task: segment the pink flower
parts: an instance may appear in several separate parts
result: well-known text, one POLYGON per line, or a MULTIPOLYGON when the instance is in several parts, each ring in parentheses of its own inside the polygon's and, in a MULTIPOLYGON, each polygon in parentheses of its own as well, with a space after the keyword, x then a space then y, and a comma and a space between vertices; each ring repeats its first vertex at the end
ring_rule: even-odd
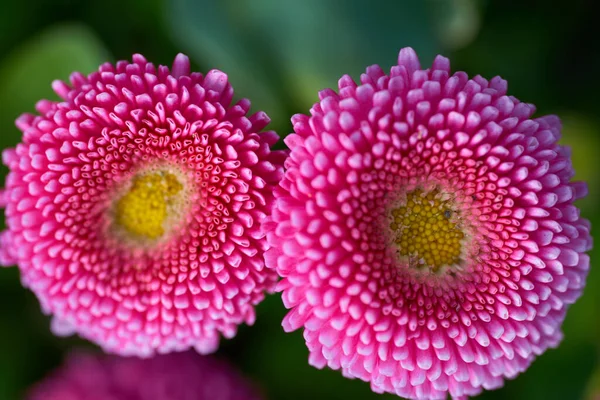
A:
POLYGON ((584 182, 569 183, 573 175, 569 150, 557 144, 560 133, 559 119, 553 116, 531 119, 535 107, 506 95, 506 82, 498 77, 488 81, 479 76, 469 80, 464 72, 451 73, 448 59, 438 56, 430 69, 422 70, 414 50, 405 48, 387 76, 379 66, 369 67, 358 85, 347 75, 339 80, 339 93, 326 89, 308 115, 293 116, 294 133, 285 140, 291 151, 271 219, 265 225, 272 248, 266 252, 267 267, 275 268, 283 278, 278 287, 289 313, 282 324, 287 332, 303 327, 312 366, 341 369, 344 375, 368 381, 375 392, 389 392, 413 399, 445 399, 448 394, 457 398, 502 386, 505 378, 513 378, 526 369, 537 355, 559 344, 562 337, 560 329, 567 307, 581 295, 589 265, 590 226, 572 202, 588 193, 584 182))
POLYGON ((273 189, 282 176, 283 153, 269 151, 278 138, 273 131, 260 132, 270 121, 262 111, 247 117, 250 103, 244 99, 231 106, 233 91, 225 73, 213 69, 207 74, 191 73, 188 57, 178 54, 171 70, 165 66, 156 67, 137 54, 131 63, 105 64, 87 77, 77 73, 71 74, 71 85, 56 80, 52 86, 63 102, 43 100, 35 106, 40 116, 24 115, 16 121, 23 134, 23 142, 3 152, 3 162, 11 169, 0 197, 0 206, 5 206, 7 229, 0 237, 0 264, 19 266, 23 284, 37 294, 44 312, 54 316, 52 326, 56 334, 76 333, 102 346, 107 351, 123 354, 149 355, 193 347, 202 354, 216 350, 220 335, 233 338, 239 323, 252 324, 255 318, 254 306, 273 288, 278 275, 264 267, 263 254, 268 246, 259 224, 271 210, 273 189))
POLYGON ((229 365, 222 361, 199 355, 191 352, 162 355, 149 359, 130 358, 84 353, 76 353, 70 354, 64 365, 35 386, 27 396, 27 400, 259 400, 258 392, 229 365))

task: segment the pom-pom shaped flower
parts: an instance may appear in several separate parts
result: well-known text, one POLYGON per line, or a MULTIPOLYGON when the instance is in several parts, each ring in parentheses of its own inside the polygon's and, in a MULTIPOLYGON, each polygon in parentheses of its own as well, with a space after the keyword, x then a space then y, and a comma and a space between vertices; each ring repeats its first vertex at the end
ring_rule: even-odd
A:
POLYGON ((252 323, 255 317, 254 307, 274 285, 278 275, 264 266, 263 254, 268 245, 259 224, 271 210, 273 189, 283 175, 283 153, 269 150, 279 137, 272 131, 260 132, 270 121, 262 111, 247 117, 250 103, 245 99, 231 105, 233 90, 225 73, 213 69, 205 75, 190 72, 189 58, 178 54, 171 70, 165 66, 156 67, 137 54, 130 63, 105 64, 87 77, 77 73, 71 74, 71 85, 56 80, 52 86, 63 102, 43 100, 35 106, 40 115, 24 115, 16 121, 23 134, 22 143, 3 152, 3 161, 10 169, 5 189, 0 195, 0 206, 4 206, 8 229, 0 237, 0 264, 19 266, 23 283, 37 295, 45 312, 54 315, 52 329, 59 334, 77 333, 101 345, 105 350, 122 354, 148 355, 193 347, 203 354, 216 350, 220 336, 233 337, 239 323, 252 323))
POLYGON ((160 355, 150 359, 129 358, 83 353, 74 353, 69 356, 64 365, 35 386, 27 396, 27 400, 249 400, 261 399, 256 390, 229 365, 223 361, 189 352, 160 355))
POLYGON ((479 76, 470 80, 464 72, 451 73, 448 59, 438 56, 430 69, 422 70, 413 49, 403 49, 388 76, 379 66, 370 66, 357 84, 347 75, 339 80, 339 92, 323 90, 310 115, 293 116, 294 133, 285 139, 291 151, 271 219, 265 225, 272 248, 266 253, 267 266, 275 268, 284 279, 279 284, 285 306, 291 309, 282 324, 287 331, 303 327, 312 366, 339 369, 347 376, 369 381, 375 392, 390 392, 412 399, 441 399, 473 395, 497 387, 526 369, 536 356, 559 343, 566 309, 581 295, 589 265, 590 226, 572 203, 588 191, 584 183, 570 183, 573 173, 568 149, 557 144, 560 133, 559 119, 553 116, 531 119, 535 107, 506 95, 507 83, 498 77, 488 81, 479 76))

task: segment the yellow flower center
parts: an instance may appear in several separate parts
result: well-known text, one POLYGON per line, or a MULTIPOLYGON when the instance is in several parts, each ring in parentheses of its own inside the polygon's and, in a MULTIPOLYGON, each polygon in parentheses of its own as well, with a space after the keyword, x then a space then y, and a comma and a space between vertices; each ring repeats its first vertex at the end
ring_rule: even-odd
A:
POLYGON ((448 199, 444 200, 442 195, 437 188, 425 193, 420 188, 407 193, 405 203, 391 210, 391 220, 390 227, 394 235, 394 242, 398 249, 400 256, 408 259, 410 266, 423 267, 429 267, 434 273, 444 266, 450 266, 459 264, 461 260, 462 244, 465 235, 460 228, 459 223, 460 219, 452 209, 448 199))
POLYGON ((165 172, 155 172, 134 177, 129 190, 115 205, 115 221, 124 230, 135 237, 148 240, 159 239, 165 232, 165 227, 169 214, 169 210, 173 204, 177 203, 177 198, 183 187, 175 175, 165 172))

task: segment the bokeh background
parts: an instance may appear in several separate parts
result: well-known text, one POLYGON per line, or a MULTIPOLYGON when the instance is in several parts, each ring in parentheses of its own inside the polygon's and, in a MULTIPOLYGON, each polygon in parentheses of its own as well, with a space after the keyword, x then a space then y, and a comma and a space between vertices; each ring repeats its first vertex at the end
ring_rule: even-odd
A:
MULTIPOLYGON (((597 163, 600 146, 600 45, 600 28, 593 0, 544 1, 422 0, 250 0, 4 0, 0 8, 0 149, 15 145, 21 137, 13 122, 20 113, 34 110, 34 103, 41 98, 57 99, 49 87, 53 78, 67 79, 70 71, 92 72, 101 62, 127 59, 139 51, 156 64, 170 64, 178 51, 190 55, 195 70, 221 69, 227 72, 238 96, 251 97, 255 110, 264 109, 272 118, 271 128, 284 135, 291 131, 290 115, 307 111, 317 99, 317 90, 335 86, 340 75, 348 73, 356 78, 370 64, 378 63, 387 69, 394 64, 400 47, 413 46, 426 67, 438 52, 450 57, 453 69, 490 78, 498 74, 509 81, 509 94, 538 106, 538 115, 553 113, 560 115, 564 123, 563 143, 572 147, 577 178, 589 182, 590 195, 579 203, 583 214, 592 221, 596 234, 600 225, 600 171, 597 163)), ((321 399, 392 399, 398 397, 372 394, 367 383, 344 379, 338 371, 312 369, 307 363, 307 353, 301 332, 286 334, 279 325, 285 311, 278 295, 271 296, 259 307, 256 326, 242 328, 234 340, 224 342, 217 356, 228 359, 261 387, 270 400, 321 399)), ((560 347, 541 356, 529 370, 500 390, 483 394, 480 399, 592 399, 600 390, 600 269, 597 250, 592 251, 592 267, 584 296, 571 308, 564 326, 565 339, 560 347)), ((72 347, 94 347, 77 338, 54 338, 34 296, 21 287, 17 268, 0 269, 0 400, 21 399, 27 388, 54 369, 72 347)), ((7 170, 2 166, 0 177, 2 183, 7 170)))

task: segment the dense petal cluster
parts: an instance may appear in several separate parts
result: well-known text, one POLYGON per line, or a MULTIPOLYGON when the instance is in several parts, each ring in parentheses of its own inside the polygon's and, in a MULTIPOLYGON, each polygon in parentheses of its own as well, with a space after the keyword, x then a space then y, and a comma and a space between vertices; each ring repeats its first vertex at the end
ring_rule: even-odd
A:
POLYGON ((71 353, 62 367, 52 373, 41 382, 35 385, 27 396, 27 400, 249 400, 260 400, 258 392, 227 363, 207 356, 201 356, 192 352, 184 352, 158 356, 144 360, 134 357, 124 358, 115 356, 97 355, 86 353, 71 353))
POLYGON ((448 394, 457 398, 496 388, 526 369, 537 355, 561 342, 560 328, 567 309, 581 294, 589 267, 590 226, 572 202, 588 193, 584 183, 574 182, 569 149, 557 144, 560 134, 560 121, 554 116, 531 118, 536 108, 507 95, 507 83, 498 77, 488 81, 479 75, 471 79, 463 72, 451 73, 449 61, 438 55, 431 68, 423 70, 413 49, 402 49, 396 64, 387 75, 379 66, 369 67, 356 84, 348 75, 339 80, 339 91, 323 90, 309 115, 293 116, 294 133, 285 140, 291 151, 272 215, 265 224, 271 249, 266 252, 267 267, 276 268, 283 279, 279 284, 285 306, 291 310, 282 324, 287 331, 303 328, 312 366, 341 369, 344 375, 369 381, 374 392, 389 392, 413 399, 445 399, 448 394))
POLYGON ((203 354, 216 350, 220 336, 233 337, 239 323, 254 323, 254 307, 274 286, 278 275, 264 266, 263 254, 268 245, 259 224, 271 210, 274 189, 283 174, 284 153, 269 149, 279 138, 273 131, 262 131, 270 121, 263 111, 247 116, 251 104, 245 98, 232 105, 233 90, 224 72, 191 73, 188 57, 177 55, 172 68, 150 64, 140 55, 133 55, 133 62, 106 63, 89 76, 73 73, 69 84, 56 80, 52 86, 63 101, 42 100, 35 106, 40 115, 25 114, 16 121, 23 134, 22 143, 3 152, 3 161, 10 169, 5 188, 0 194, 0 206, 5 207, 7 230, 0 235, 0 264, 19 266, 23 284, 37 295, 45 312, 53 315, 52 329, 59 334, 77 333, 101 345, 107 351, 123 354, 148 355, 193 347, 203 354))

